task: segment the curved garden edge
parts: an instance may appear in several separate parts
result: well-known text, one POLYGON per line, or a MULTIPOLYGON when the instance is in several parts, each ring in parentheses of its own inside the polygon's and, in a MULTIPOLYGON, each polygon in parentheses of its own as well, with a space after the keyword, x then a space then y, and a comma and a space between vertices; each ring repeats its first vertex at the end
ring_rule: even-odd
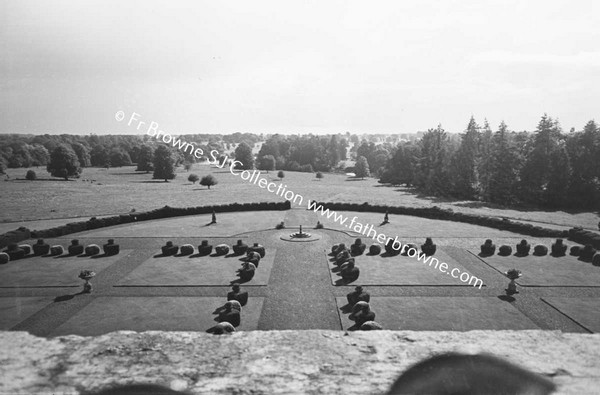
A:
MULTIPOLYGON (((315 204, 322 205, 324 210, 343 211, 372 212, 406 215, 434 219, 468 223, 538 237, 548 237, 565 238, 583 244, 590 244, 596 248, 600 248, 600 234, 577 227, 566 230, 551 229, 513 221, 506 218, 461 213, 448 209, 443 209, 437 206, 422 208, 395 206, 348 203, 325 202, 315 204)), ((93 217, 87 221, 74 222, 61 226, 49 229, 32 231, 24 227, 0 235, 0 247, 4 247, 11 243, 15 243, 32 238, 52 238, 88 230, 140 221, 160 219, 171 217, 225 212, 279 210, 291 210, 291 204, 288 200, 281 202, 235 203, 223 205, 189 207, 183 208, 165 207, 145 212, 125 214, 99 219, 93 217)))

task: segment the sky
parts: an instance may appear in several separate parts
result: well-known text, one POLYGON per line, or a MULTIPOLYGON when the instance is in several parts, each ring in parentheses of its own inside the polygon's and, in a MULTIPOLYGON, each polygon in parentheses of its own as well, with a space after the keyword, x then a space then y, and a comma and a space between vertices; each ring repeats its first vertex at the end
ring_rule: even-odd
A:
POLYGON ((0 133, 142 134, 145 130, 128 121, 134 112, 141 121, 159 123, 159 129, 172 134, 253 132, 258 133, 411 133, 442 125, 448 132, 463 132, 472 116, 481 124, 487 119, 494 131, 503 119, 511 130, 534 130, 544 112, 558 120, 565 131, 582 129, 586 122, 600 116, 600 1, 580 1, 470 1, 353 1, 308 0, 244 1, 60 1, 1 0, 0 5, 0 133), (120 123, 115 117, 117 110, 126 114, 120 123))

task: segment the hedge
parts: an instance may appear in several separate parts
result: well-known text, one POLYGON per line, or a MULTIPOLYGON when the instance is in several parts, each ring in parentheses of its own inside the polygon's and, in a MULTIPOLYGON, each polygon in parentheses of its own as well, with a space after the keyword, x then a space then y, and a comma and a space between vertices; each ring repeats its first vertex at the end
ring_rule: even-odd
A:
MULTIPOLYGON (((437 206, 422 208, 380 205, 371 205, 366 202, 361 204, 355 203, 336 203, 334 202, 322 203, 315 202, 316 206, 323 205, 323 210, 338 211, 375 212, 385 214, 407 215, 432 219, 445 220, 468 223, 532 236, 537 237, 547 237, 564 238, 568 237, 573 229, 569 230, 560 230, 540 227, 529 224, 517 222, 504 218, 494 217, 456 212, 449 209, 443 209, 437 206)), ((598 235, 598 243, 600 243, 600 235, 598 235)))

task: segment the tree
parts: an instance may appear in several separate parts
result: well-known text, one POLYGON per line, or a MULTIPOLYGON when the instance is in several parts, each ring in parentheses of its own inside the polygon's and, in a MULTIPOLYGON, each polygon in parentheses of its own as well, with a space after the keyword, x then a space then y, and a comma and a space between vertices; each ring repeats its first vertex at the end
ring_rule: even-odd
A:
POLYGON ((106 148, 102 145, 97 145, 92 148, 90 153, 91 163, 92 166, 101 167, 105 167, 110 164, 110 159, 109 154, 106 148))
POLYGON ((411 143, 400 143, 391 158, 387 161, 386 166, 380 178, 380 183, 390 183, 394 185, 407 184, 405 185, 410 186, 414 183, 415 173, 416 161, 420 154, 419 147, 411 143))
POLYGON ((236 164, 236 169, 248 170, 254 168, 254 159, 251 148, 247 143, 241 142, 235 150, 235 157, 237 161, 241 162, 242 165, 236 164))
POLYGON ((211 174, 208 175, 204 176, 203 176, 200 182, 200 185, 207 186, 209 190, 211 186, 218 184, 218 182, 216 178, 211 174))
POLYGON ((189 162, 184 162, 184 164, 183 165, 185 170, 189 172, 189 170, 191 170, 193 166, 193 163, 189 162))
POLYGON ((90 152, 87 147, 80 143, 73 143, 71 145, 79 160, 81 167, 90 167, 91 165, 91 159, 90 152))
POLYGON ((60 144, 53 151, 50 158, 50 162, 47 166, 47 170, 52 176, 64 178, 66 181, 70 177, 79 177, 81 170, 80 164, 75 153, 71 147, 65 144, 60 144))
POLYGON ((112 148, 110 155, 110 162, 111 166, 115 167, 128 166, 132 165, 131 159, 128 153, 120 148, 112 148))
POLYGON ((167 146, 161 145, 155 150, 154 156, 154 168, 153 179, 162 179, 166 182, 170 179, 174 179, 176 176, 174 172, 174 159, 172 153, 167 146))
POLYGON ((360 178, 363 179, 366 177, 370 176, 369 166, 367 160, 364 156, 359 156, 356 162, 355 167, 355 176, 360 178))
POLYGON ((439 124, 436 129, 429 129, 423 136, 420 142, 420 156, 417 161, 415 179, 416 185, 428 193, 439 196, 443 196, 448 194, 450 184, 447 170, 448 166, 448 157, 447 148, 448 143, 446 131, 439 124))
POLYGON ((550 171, 551 173, 545 192, 545 199, 548 204, 553 207, 562 207, 567 205, 568 201, 568 194, 571 175, 571 168, 566 148, 563 144, 551 153, 550 171))
POLYGON ((35 171, 32 170, 28 170, 26 174, 26 179, 32 181, 37 179, 37 177, 35 171))
POLYGON ((517 180, 517 170, 518 160, 515 151, 510 145, 508 137, 507 125, 502 121, 497 132, 495 132, 492 138, 490 157, 490 162, 488 186, 488 198, 490 202, 506 205, 511 204, 515 202, 515 188, 517 180))
POLYGON ((153 170, 153 160, 154 152, 151 146, 147 145, 142 145, 139 152, 137 166, 137 171, 144 171, 148 172, 153 170))
POLYGON ((284 171, 280 170, 277 175, 277 176, 279 179, 283 179, 285 176, 285 175, 284 171))
POLYGON ((462 136, 460 146, 453 157, 451 162, 452 166, 452 170, 451 174, 453 181, 453 195, 467 199, 472 199, 475 195, 478 181, 477 166, 479 155, 480 134, 478 125, 472 115, 465 132, 462 136))
POLYGON ((257 168, 260 170, 266 170, 267 172, 271 170, 275 170, 276 161, 274 156, 272 155, 266 155, 258 158, 258 164, 257 168))
POLYGON ((194 185, 199 179, 198 175, 191 173, 188 177, 188 181, 192 182, 194 185))
POLYGON ((316 174, 316 178, 319 179, 323 179, 324 177, 323 173, 321 172, 317 172, 316 174))
POLYGON ((33 161, 32 165, 37 166, 43 166, 47 165, 50 159, 50 155, 48 150, 43 146, 38 144, 34 144, 30 150, 33 161))

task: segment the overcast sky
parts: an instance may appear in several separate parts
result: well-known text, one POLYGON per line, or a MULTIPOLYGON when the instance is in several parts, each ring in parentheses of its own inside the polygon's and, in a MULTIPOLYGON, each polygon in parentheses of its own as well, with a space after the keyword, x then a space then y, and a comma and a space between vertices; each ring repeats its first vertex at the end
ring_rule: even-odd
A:
POLYGON ((115 120, 115 111, 138 112, 144 122, 157 121, 161 129, 173 133, 232 133, 238 131, 273 133, 330 133, 334 132, 401 133, 425 130, 440 124, 450 132, 463 132, 472 114, 481 124, 486 117, 494 130, 503 119, 512 130, 533 130, 544 112, 558 119, 565 130, 582 128, 587 121, 600 115, 600 1, 327 1, 104 1, 0 1, 0 133, 136 133, 135 128, 115 120))

